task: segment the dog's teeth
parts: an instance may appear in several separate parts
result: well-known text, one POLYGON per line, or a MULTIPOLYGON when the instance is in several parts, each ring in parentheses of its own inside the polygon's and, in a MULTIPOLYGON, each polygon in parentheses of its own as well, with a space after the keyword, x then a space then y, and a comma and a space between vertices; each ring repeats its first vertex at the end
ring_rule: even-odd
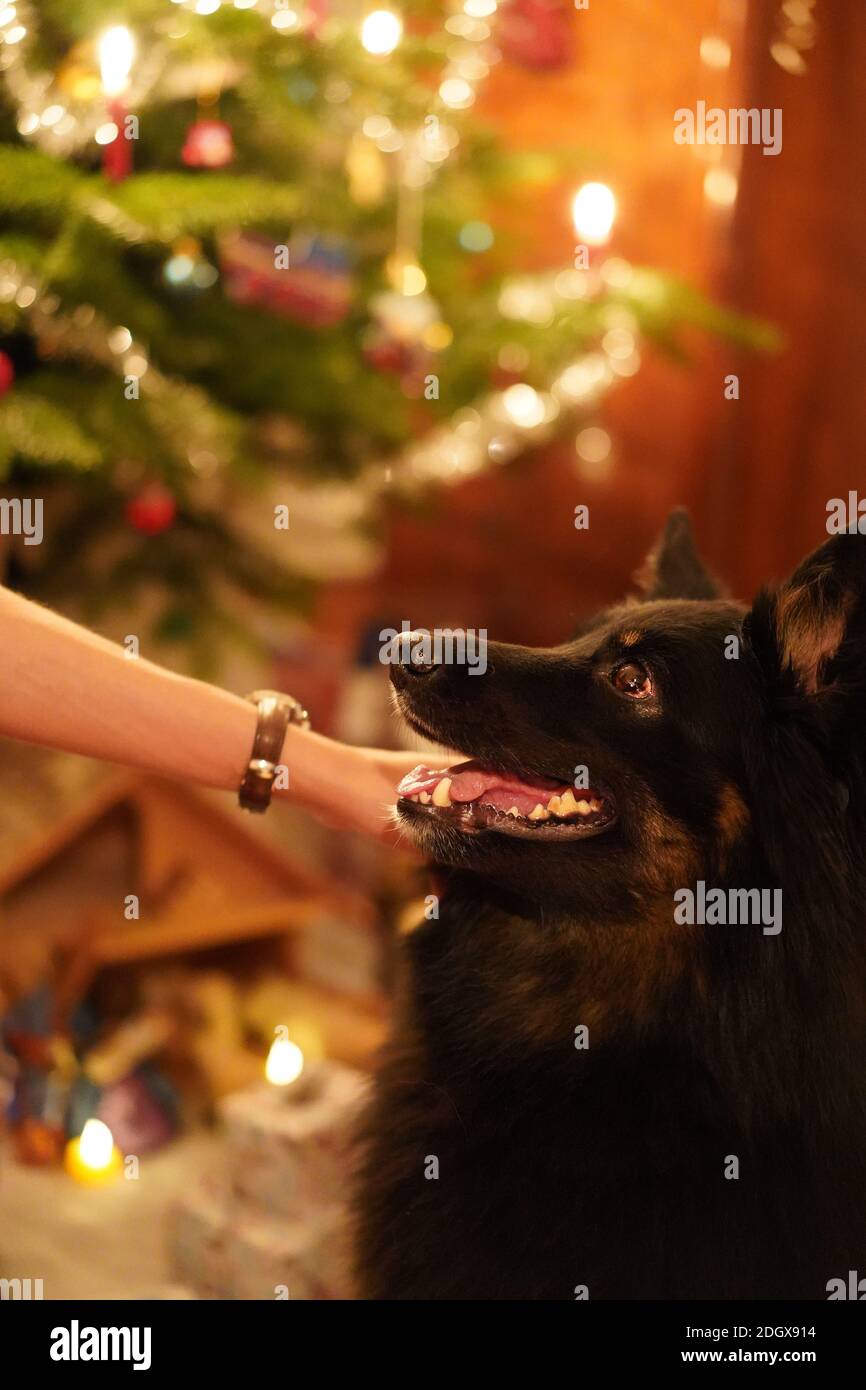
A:
POLYGON ((451 805, 451 798, 450 794, 451 778, 443 778, 436 786, 432 794, 432 803, 439 807, 446 807, 451 805))
POLYGON ((577 802, 570 788, 559 799, 558 813, 561 817, 576 813, 584 803, 577 802))
POLYGON ((579 813, 584 816, 589 814, 591 810, 591 804, 582 798, 580 801, 576 803, 576 808, 579 813))
POLYGON ((561 799, 558 795, 554 795, 549 799, 548 806, 548 810, 555 814, 559 814, 560 810, 560 803, 561 799))
POLYGON ((533 821, 541 821, 549 819, 551 813, 539 803, 535 807, 528 818, 533 821))
POLYGON ((419 799, 422 804, 429 804, 431 801, 431 797, 429 793, 425 791, 419 794, 419 799))
POLYGON ((506 814, 510 816, 515 818, 519 817, 519 812, 517 806, 513 806, 509 808, 506 814))

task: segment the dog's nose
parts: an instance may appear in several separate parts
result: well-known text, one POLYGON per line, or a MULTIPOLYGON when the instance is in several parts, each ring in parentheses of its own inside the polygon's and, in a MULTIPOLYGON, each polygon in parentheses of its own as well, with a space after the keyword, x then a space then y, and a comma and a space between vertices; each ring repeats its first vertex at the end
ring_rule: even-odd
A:
POLYGON ((428 676, 437 670, 441 663, 430 660, 432 646, 429 632, 417 630, 416 631, 400 633, 395 642, 395 654, 396 662, 407 675, 418 677, 428 676))

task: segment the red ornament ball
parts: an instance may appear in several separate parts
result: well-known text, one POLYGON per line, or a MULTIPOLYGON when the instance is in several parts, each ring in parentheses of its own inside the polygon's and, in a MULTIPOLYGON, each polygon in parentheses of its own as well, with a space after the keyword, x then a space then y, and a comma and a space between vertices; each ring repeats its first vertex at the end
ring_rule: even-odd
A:
POLYGON ((411 349, 406 345, 382 335, 372 335, 361 345, 365 360, 378 371, 385 373, 402 374, 411 368, 414 361, 411 349))
POLYGON ((571 56, 571 35, 569 7, 561 0, 508 0, 500 7, 497 28, 497 38, 505 57, 529 70, 555 70, 566 66, 571 56))
POLYGON ((215 120, 197 120, 188 129, 181 155, 183 161, 188 167, 199 168, 222 168, 230 163, 234 155, 234 146, 231 128, 224 122, 215 120))
POLYGON ((154 536, 163 532, 171 526, 175 519, 177 512, 176 499, 170 491, 160 484, 150 484, 128 501, 125 510, 126 518, 134 529, 147 536, 154 536))
POLYGON ((0 397, 4 396, 10 389, 15 379, 15 370, 14 365, 10 357, 4 352, 0 351, 0 397))

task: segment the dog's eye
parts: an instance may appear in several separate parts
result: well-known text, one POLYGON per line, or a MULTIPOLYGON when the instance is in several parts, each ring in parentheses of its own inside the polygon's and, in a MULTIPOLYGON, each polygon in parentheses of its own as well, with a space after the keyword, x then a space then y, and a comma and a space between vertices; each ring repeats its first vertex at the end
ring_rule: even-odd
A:
POLYGON ((611 674, 611 680, 616 689, 622 693, 633 698, 646 698, 654 692, 651 677, 643 665, 635 661, 631 661, 618 666, 611 674))

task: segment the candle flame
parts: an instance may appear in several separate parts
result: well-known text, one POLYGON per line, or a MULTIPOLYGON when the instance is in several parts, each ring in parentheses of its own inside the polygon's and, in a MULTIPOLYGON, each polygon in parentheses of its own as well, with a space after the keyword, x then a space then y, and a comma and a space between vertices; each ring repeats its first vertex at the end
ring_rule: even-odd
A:
POLYGON ((82 1164, 91 1169, 101 1169, 109 1166, 114 1151, 114 1143, 111 1131, 105 1123, 92 1117, 85 1124, 79 1140, 79 1152, 82 1164))
POLYGON ((603 183, 591 182, 582 186, 575 195, 572 202, 572 216, 576 234, 587 245, 603 245, 609 240, 617 210, 616 199, 611 189, 603 183))
POLYGON ((113 97, 118 96, 127 88, 135 51, 135 41, 131 32, 126 26, 118 25, 107 29, 100 38, 98 45, 98 53, 102 83, 106 95, 113 97))
POLYGON ((268 1056, 265 1069, 266 1079, 272 1084, 278 1086, 289 1085, 300 1077, 304 1064, 304 1056, 297 1044, 286 1038, 276 1038, 272 1044, 268 1056))

